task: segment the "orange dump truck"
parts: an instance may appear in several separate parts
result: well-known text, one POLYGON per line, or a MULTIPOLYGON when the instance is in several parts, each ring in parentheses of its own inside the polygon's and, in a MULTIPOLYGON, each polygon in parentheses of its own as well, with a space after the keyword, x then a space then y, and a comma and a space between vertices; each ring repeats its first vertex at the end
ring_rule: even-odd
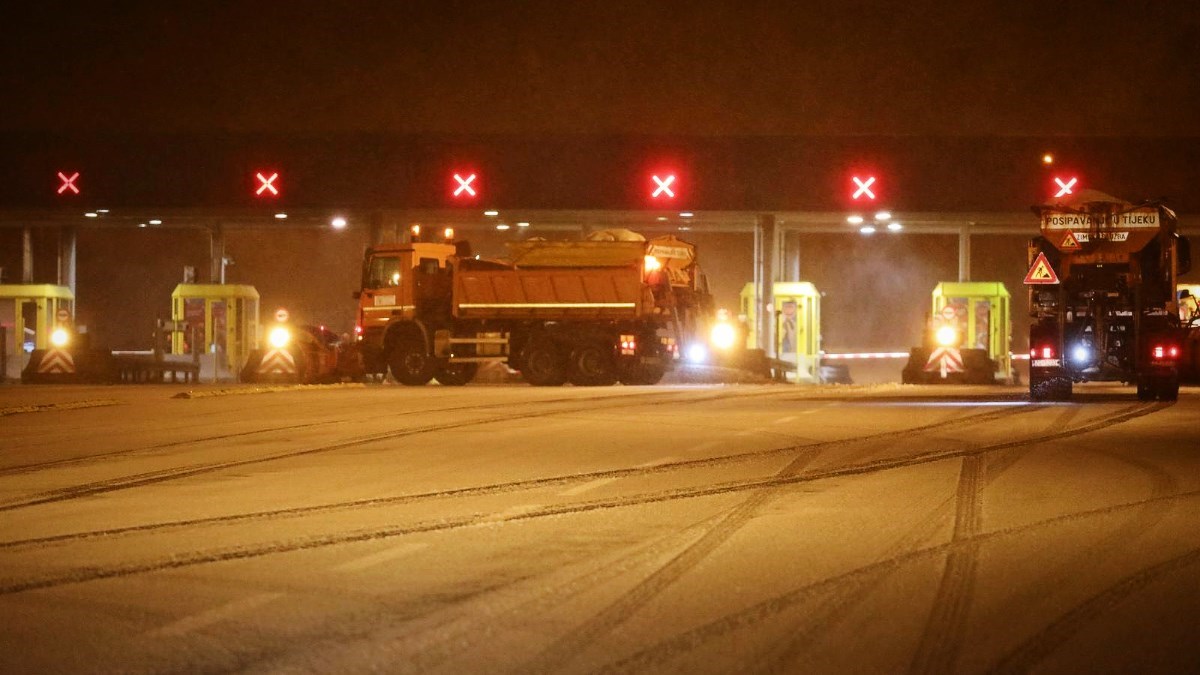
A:
POLYGON ((682 346, 704 334, 713 306, 705 281, 696 264, 694 246, 671 236, 647 241, 526 242, 510 246, 510 262, 472 257, 464 243, 413 242, 375 246, 366 252, 359 301, 358 339, 368 372, 383 373, 388 370, 403 385, 422 385, 434 379, 445 385, 463 385, 473 377, 480 363, 499 361, 516 370, 532 385, 555 386, 570 382, 577 385, 655 384, 672 368, 682 346))

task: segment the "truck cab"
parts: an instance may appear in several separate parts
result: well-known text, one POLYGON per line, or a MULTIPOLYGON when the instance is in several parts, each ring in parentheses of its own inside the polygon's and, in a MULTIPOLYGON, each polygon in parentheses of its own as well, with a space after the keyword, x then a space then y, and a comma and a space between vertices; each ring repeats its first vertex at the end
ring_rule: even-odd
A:
POLYGON ((383 244, 370 248, 364 257, 361 288, 355 295, 358 302, 356 337, 362 348, 368 372, 384 373, 387 366, 382 360, 382 349, 389 326, 398 321, 408 321, 449 312, 450 271, 457 248, 452 243, 412 242, 400 244, 383 244))

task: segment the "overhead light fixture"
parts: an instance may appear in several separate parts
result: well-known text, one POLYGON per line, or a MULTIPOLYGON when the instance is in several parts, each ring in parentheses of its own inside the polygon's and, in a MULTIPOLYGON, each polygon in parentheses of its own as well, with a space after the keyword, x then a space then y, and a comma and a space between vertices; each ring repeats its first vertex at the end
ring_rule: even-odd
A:
POLYGON ((1048 153, 1043 155, 1042 160, 1043 164, 1049 165, 1053 163, 1054 159, 1053 155, 1048 153))
POLYGON ((160 225, 162 224, 162 220, 158 219, 152 219, 147 222, 151 225, 160 225))
POLYGON ((660 216, 656 218, 657 221, 664 222, 668 220, 669 219, 665 216, 660 216))
POLYGON ((88 218, 96 218, 98 217, 98 213, 96 212, 88 212, 83 215, 88 218))
POLYGON ((848 217, 847 220, 848 223, 857 225, 863 223, 865 219, 861 216, 856 214, 848 217))
POLYGON ((138 226, 140 228, 146 228, 148 224, 144 223, 139 223, 138 226))
POLYGON ((286 220, 289 216, 285 213, 280 212, 280 213, 275 213, 274 218, 280 220, 286 220))
POLYGON ((867 225, 860 228, 860 233, 866 235, 870 235, 876 233, 876 227, 869 225, 867 225))
POLYGON ((876 221, 886 221, 891 219, 892 215, 889 211, 879 211, 874 216, 876 221))
POLYGON ((496 210, 488 210, 483 212, 484 217, 485 216, 492 217, 498 216, 499 214, 500 213, 496 210))
POLYGON ((500 223, 496 225, 496 229, 501 231, 505 231, 510 229, 509 225, 504 223, 500 223))
POLYGON ((109 209, 97 209, 96 212, 100 214, 107 214, 109 211, 109 209))
POLYGON ((901 231, 903 229, 903 225, 899 222, 892 222, 887 225, 887 229, 890 231, 895 232, 901 231))
POLYGON ((531 223, 522 221, 523 222, 518 222, 516 223, 517 227, 521 228, 525 228, 530 226, 530 224, 531 223))
POLYGON ((347 225, 347 221, 344 217, 338 216, 332 219, 330 223, 332 228, 337 229, 344 229, 347 225))
POLYGON ((681 212, 680 211, 679 216, 683 218, 690 218, 694 216, 694 213, 689 211, 684 211, 686 212, 681 212))

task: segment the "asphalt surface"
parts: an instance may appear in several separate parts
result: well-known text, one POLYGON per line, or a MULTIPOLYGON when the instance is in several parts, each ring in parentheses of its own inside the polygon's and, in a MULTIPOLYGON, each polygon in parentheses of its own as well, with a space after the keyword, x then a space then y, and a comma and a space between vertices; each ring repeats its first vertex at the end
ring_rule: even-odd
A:
POLYGON ((912 672, 1196 672, 1200 658, 1200 391, 1186 388, 1177 403, 1140 403, 1127 388, 1084 386, 1071 403, 1030 404, 1021 388, 718 386, 535 388, 525 386, 405 387, 379 385, 273 390, 201 388, 0 386, 0 672, 912 672))

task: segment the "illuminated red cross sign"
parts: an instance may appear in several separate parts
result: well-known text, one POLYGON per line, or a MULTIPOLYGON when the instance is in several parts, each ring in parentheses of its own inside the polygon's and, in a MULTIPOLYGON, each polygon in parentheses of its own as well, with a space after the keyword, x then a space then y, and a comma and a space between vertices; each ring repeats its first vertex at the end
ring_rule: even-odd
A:
POLYGON ((676 195, 670 187, 676 179, 676 175, 668 175, 664 178, 661 178, 657 175, 653 175, 652 177, 657 186, 652 193, 652 198, 657 198, 664 194, 668 198, 672 198, 676 195))
POLYGON ((1056 177, 1054 180, 1059 187, 1060 188, 1055 197, 1062 197, 1067 195, 1074 194, 1072 189, 1077 183, 1077 177, 1072 177, 1069 181, 1065 182, 1060 178, 1056 177))
POLYGON ((453 197, 459 197, 465 194, 472 197, 476 196, 476 190, 472 187, 472 183, 476 180, 476 174, 471 174, 464 178, 456 172, 453 177, 458 184, 457 188, 453 192, 453 197))
POLYGON ((75 194, 79 194, 80 190, 74 183, 80 176, 79 172, 75 172, 69 177, 62 172, 57 172, 57 176, 62 182, 61 186, 57 189, 57 194, 63 194, 69 190, 70 191, 75 194))
POLYGON ((861 180, 857 175, 851 178, 857 187, 851 198, 857 200, 865 196, 867 199, 874 200, 876 196, 870 188, 876 181, 874 175, 861 180))
POLYGON ((279 196, 279 191, 274 184, 278 177, 277 171, 273 173, 268 177, 259 172, 255 174, 261 185, 256 189, 256 195, 261 196, 268 192, 272 196, 279 196))

